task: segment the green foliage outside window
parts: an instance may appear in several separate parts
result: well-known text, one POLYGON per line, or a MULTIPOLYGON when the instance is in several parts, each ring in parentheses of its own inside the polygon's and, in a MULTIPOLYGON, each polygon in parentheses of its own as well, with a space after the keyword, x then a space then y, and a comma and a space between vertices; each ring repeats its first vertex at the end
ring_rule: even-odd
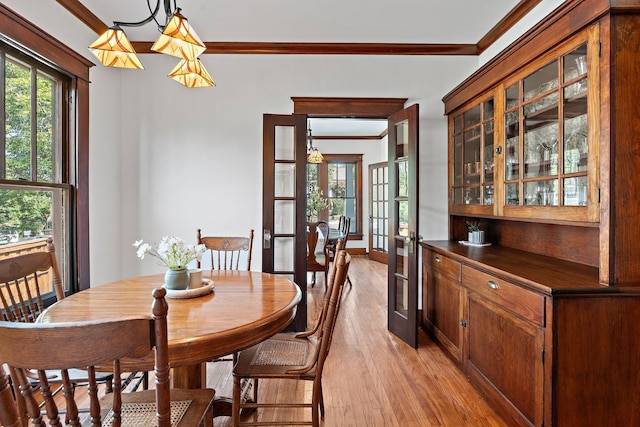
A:
POLYGON ((4 105, 6 113, 5 134, 5 152, 0 154, 4 167, 4 174, 1 178, 18 182, 13 186, 4 186, 0 191, 0 233, 6 241, 7 236, 34 236, 43 234, 51 229, 52 191, 34 191, 33 187, 24 189, 18 188, 30 182, 53 183, 56 179, 54 168, 55 163, 53 143, 54 100, 57 83, 29 66, 25 65, 6 57, 4 68, 5 79, 4 83, 5 91, 4 105), (36 89, 32 91, 32 76, 35 72, 36 89), (35 144, 35 156, 33 152, 35 144))

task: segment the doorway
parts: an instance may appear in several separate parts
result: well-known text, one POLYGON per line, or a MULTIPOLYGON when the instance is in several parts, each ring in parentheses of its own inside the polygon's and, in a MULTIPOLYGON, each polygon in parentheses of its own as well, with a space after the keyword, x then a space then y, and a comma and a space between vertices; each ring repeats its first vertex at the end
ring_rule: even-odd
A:
MULTIPOLYGON (((393 280, 389 280, 389 329, 415 348, 417 343, 417 309, 413 310, 417 303, 417 249, 415 235, 417 231, 417 213, 413 207, 417 206, 417 191, 411 193, 411 199, 404 200, 406 185, 417 186, 417 155, 418 106, 414 105, 405 110, 404 105, 407 99, 402 98, 307 98, 294 97, 294 114, 290 117, 295 120, 318 117, 389 119, 390 132, 388 140, 389 170, 393 164, 393 176, 390 176, 389 197, 394 199, 390 207, 389 254, 396 256, 391 260, 397 268, 389 272, 389 278, 393 273, 393 280), (398 186, 391 195, 391 186, 398 186), (405 237, 402 230, 410 233, 405 237), (414 335, 416 339, 406 339, 414 335), (406 150, 410 145, 413 150, 406 150), (390 179, 397 175, 396 180, 390 179)), ((296 164, 296 170, 301 169, 303 165, 297 165, 298 161, 306 160, 306 150, 299 149, 306 146, 306 136, 300 124, 293 126, 288 134, 295 135, 295 139, 287 144, 297 149, 289 161, 296 164)), ((263 271, 276 272, 265 268, 265 259, 278 254, 269 249, 272 237, 271 229, 266 230, 273 225, 266 221, 271 214, 271 210, 267 209, 262 211, 265 224, 263 248, 263 271)), ((305 189, 305 179, 303 175, 291 189, 300 196, 291 200, 299 219, 305 218, 304 211, 299 205, 304 204, 306 194, 300 194, 305 189)), ((298 257, 303 263, 306 259, 306 250, 295 255, 295 276, 298 277, 298 257)), ((265 166, 271 161, 274 153, 269 148, 264 155, 265 166)), ((265 207, 270 208, 273 201, 265 193, 265 207)), ((265 126, 265 135, 272 135, 273 131, 265 126)), ((296 319, 296 325, 306 323, 306 319, 296 319)), ((271 177, 265 176, 264 185, 269 185, 271 177)), ((270 141, 265 136, 265 144, 270 141)), ((305 234, 303 230, 298 236, 305 234)))

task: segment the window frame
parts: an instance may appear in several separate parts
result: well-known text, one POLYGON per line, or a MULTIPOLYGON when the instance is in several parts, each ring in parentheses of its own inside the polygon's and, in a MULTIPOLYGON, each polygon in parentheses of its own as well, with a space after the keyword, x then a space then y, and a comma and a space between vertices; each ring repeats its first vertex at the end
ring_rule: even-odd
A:
MULTIPOLYGON (((328 183, 328 165, 332 163, 347 163, 354 164, 356 169, 355 173, 356 209, 356 213, 355 217, 356 223, 356 228, 354 232, 349 234, 349 240, 363 240, 363 187, 362 154, 327 154, 323 153, 324 161, 318 165, 318 185, 327 199, 329 194, 328 183)), ((328 217, 327 208, 319 213, 319 219, 327 221, 328 217)))
MULTIPOLYGON (((5 45, 45 67, 50 68, 67 77, 66 102, 61 108, 61 137, 66 148, 62 160, 66 174, 63 178, 64 185, 69 185, 69 195, 67 236, 69 259, 67 274, 70 294, 90 287, 89 249, 89 159, 88 151, 89 143, 89 69, 93 63, 57 40, 4 5, 0 3, 0 39, 5 45)), ((7 185, 15 182, 2 180, 7 185)))

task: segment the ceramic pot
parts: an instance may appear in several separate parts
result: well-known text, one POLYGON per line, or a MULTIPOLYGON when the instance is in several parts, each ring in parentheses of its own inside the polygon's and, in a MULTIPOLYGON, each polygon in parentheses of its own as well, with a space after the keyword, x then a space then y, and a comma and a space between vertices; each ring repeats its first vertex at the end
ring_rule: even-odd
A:
POLYGON ((177 290, 184 290, 188 288, 189 284, 189 271, 185 268, 178 269, 168 269, 165 274, 165 280, 164 287, 168 289, 177 290))

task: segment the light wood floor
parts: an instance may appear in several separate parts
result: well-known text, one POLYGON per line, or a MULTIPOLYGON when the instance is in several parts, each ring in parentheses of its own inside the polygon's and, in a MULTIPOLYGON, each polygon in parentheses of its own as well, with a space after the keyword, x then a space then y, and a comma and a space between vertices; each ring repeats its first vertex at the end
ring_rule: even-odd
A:
MULTIPOLYGON (((419 332, 419 349, 412 349, 387 331, 387 266, 369 260, 364 257, 353 257, 349 275, 353 283, 352 287, 346 285, 332 346, 323 375, 323 385, 326 411, 323 425, 343 427, 415 426, 464 427, 507 426, 474 389, 461 372, 423 332, 419 332)), ((231 362, 209 363, 207 385, 216 389, 218 395, 232 396, 231 362)), ((273 396, 310 395, 310 382, 297 386, 291 382, 271 380, 260 382, 260 395, 264 397, 273 396)), ((310 318, 316 313, 324 295, 324 278, 319 273, 317 286, 309 290, 308 301, 310 318)), ((267 421, 288 416, 283 409, 278 413, 263 413, 258 420, 267 421)), ((231 426, 231 418, 217 417, 214 422, 217 427, 231 426)))

